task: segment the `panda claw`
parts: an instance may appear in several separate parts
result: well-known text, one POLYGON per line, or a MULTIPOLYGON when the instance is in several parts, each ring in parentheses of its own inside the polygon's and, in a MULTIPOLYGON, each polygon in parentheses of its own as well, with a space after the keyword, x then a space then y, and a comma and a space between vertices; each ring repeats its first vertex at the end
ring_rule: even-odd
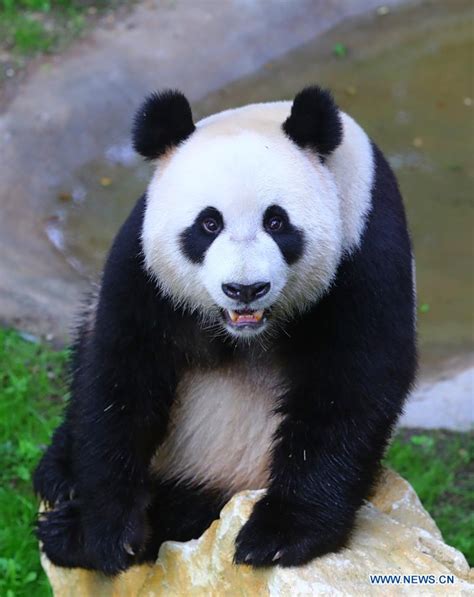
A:
POLYGON ((273 557, 272 560, 274 562, 280 559, 282 555, 282 550, 278 550, 273 557))
POLYGON ((134 556, 135 556, 135 552, 132 547, 131 547, 129 543, 125 543, 124 545, 124 549, 129 555, 134 556))

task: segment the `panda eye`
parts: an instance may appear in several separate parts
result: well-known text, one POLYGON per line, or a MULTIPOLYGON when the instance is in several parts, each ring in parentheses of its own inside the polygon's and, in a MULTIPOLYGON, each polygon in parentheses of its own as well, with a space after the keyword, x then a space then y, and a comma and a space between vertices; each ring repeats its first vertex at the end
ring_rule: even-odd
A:
POLYGON ((203 219, 202 224, 204 231, 210 234, 215 235, 219 233, 221 229, 221 224, 215 219, 211 217, 207 217, 203 219))
POLYGON ((276 232, 281 230, 284 224, 283 219, 279 216, 274 215, 276 216, 272 216, 266 221, 265 226, 269 232, 276 232))

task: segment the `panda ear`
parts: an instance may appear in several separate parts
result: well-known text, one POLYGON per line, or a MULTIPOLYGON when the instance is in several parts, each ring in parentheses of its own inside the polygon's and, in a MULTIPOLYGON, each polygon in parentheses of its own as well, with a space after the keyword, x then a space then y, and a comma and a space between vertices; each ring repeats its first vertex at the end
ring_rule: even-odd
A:
POLYGON ((161 156, 169 149, 177 145, 189 137, 196 130, 193 122, 192 113, 188 100, 180 91, 166 90, 159 93, 155 92, 148 96, 136 114, 134 119, 132 133, 133 146, 136 151, 147 159, 155 159, 161 156))
POLYGON ((312 86, 304 89, 295 96, 290 115, 283 125, 283 129, 287 136, 301 148, 310 148, 317 152, 323 159, 333 152, 342 141, 343 133, 342 123, 338 108, 330 92, 317 86, 312 86))

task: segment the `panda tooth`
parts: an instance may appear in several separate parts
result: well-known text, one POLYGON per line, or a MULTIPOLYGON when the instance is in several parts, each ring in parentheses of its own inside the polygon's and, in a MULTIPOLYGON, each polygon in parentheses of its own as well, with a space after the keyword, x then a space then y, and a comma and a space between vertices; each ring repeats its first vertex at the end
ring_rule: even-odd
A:
POLYGON ((254 317, 259 321, 262 319, 264 312, 264 310, 258 310, 253 313, 254 317))
POLYGON ((237 312, 234 311, 229 309, 228 312, 230 317, 232 321, 232 322, 236 322, 239 316, 237 312))

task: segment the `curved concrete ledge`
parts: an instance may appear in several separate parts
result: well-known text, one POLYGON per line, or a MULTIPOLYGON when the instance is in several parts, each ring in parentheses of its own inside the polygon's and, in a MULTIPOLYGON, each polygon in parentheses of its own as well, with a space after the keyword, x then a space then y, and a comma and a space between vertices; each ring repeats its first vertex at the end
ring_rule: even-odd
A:
POLYGON ((430 382, 423 382, 410 398, 407 403, 404 414, 400 420, 400 426, 411 428, 444 429, 455 431, 470 431, 474 426, 474 366, 471 366, 461 371, 449 373, 442 379, 430 382))

